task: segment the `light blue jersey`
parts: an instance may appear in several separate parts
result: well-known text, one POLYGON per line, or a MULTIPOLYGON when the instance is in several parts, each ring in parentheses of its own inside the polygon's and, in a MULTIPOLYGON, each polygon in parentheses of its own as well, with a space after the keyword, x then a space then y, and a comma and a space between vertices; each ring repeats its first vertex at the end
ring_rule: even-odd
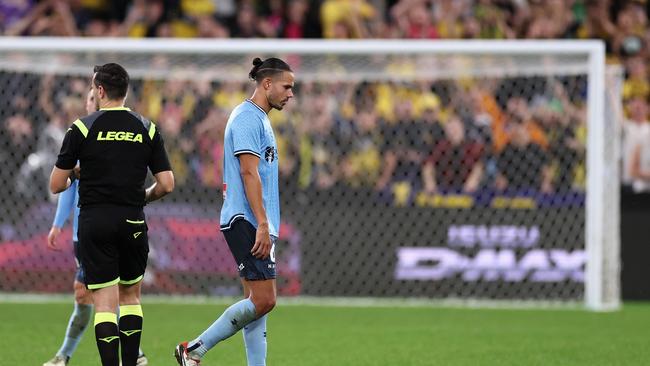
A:
POLYGON ((78 232, 78 221, 79 211, 78 202, 79 198, 78 189, 79 180, 75 180, 69 188, 59 194, 57 207, 55 216, 53 226, 61 229, 70 215, 74 208, 73 225, 73 241, 78 241, 77 230, 78 232))
POLYGON ((279 237, 280 219, 278 176, 278 159, 277 146, 273 130, 267 115, 262 109, 250 100, 246 100, 232 111, 226 126, 224 142, 223 187, 224 200, 220 218, 221 230, 227 230, 238 219, 246 219, 257 229, 257 222, 246 197, 243 181, 240 174, 240 164, 238 155, 246 153, 255 155, 260 158, 258 169, 261 180, 263 202, 269 224, 270 235, 279 237))

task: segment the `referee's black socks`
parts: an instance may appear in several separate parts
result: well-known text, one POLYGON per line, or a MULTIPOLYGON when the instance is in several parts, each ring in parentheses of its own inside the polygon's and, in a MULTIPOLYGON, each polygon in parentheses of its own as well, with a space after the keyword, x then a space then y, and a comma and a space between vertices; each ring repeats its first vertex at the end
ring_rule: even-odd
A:
POLYGON ((120 310, 119 327, 121 348, 122 366, 135 366, 137 361, 142 331, 143 319, 143 315, 141 305, 137 304, 138 305, 121 305, 120 310))
POLYGON ((117 317, 115 313, 107 312, 99 312, 95 314, 95 320, 94 322, 96 341, 101 360, 103 366, 119 366, 119 351, 120 337, 118 332, 117 317))

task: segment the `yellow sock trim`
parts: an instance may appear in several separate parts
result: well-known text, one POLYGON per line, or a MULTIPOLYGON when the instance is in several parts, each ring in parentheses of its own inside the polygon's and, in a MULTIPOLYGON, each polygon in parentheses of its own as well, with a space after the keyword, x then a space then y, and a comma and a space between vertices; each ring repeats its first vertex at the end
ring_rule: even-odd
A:
POLYGON ((94 323, 95 327, 98 324, 106 322, 117 324, 117 317, 115 313, 107 312, 99 312, 95 314, 94 323))
POLYGON ((121 305, 120 308, 120 317, 122 317, 128 315, 134 315, 138 316, 143 317, 143 314, 141 305, 137 304, 138 305, 121 305))

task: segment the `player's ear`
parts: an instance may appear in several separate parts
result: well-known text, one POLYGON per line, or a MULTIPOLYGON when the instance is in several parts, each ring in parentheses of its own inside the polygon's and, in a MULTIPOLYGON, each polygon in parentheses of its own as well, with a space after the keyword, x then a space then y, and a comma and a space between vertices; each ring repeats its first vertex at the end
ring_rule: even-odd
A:
POLYGON ((271 88, 272 81, 270 77, 265 77, 262 83, 265 89, 268 90, 271 88))

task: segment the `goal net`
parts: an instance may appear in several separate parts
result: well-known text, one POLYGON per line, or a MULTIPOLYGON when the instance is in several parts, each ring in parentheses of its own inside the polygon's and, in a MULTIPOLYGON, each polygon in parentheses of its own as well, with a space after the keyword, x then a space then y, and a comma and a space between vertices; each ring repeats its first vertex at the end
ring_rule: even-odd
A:
POLYGON ((74 265, 69 223, 59 237, 60 252, 46 250, 46 239, 56 209, 56 198, 48 195, 47 180, 68 124, 83 113, 93 65, 116 61, 126 67, 132 80, 126 105, 155 121, 164 137, 177 182, 174 194, 146 207, 151 249, 144 293, 234 295, 241 293, 235 266, 219 228, 223 128, 231 109, 251 95, 254 85, 246 79, 253 57, 282 57, 292 66, 296 76, 295 97, 283 111, 270 113, 279 147, 282 215, 281 236, 277 251, 280 296, 391 298, 562 304, 583 302, 593 309, 612 309, 619 305, 618 170, 618 121, 620 113, 620 73, 605 70, 603 45, 596 41, 436 41, 204 41, 19 38, 0 41, 0 152, 3 164, 0 174, 0 291, 38 293, 69 292, 74 265))

